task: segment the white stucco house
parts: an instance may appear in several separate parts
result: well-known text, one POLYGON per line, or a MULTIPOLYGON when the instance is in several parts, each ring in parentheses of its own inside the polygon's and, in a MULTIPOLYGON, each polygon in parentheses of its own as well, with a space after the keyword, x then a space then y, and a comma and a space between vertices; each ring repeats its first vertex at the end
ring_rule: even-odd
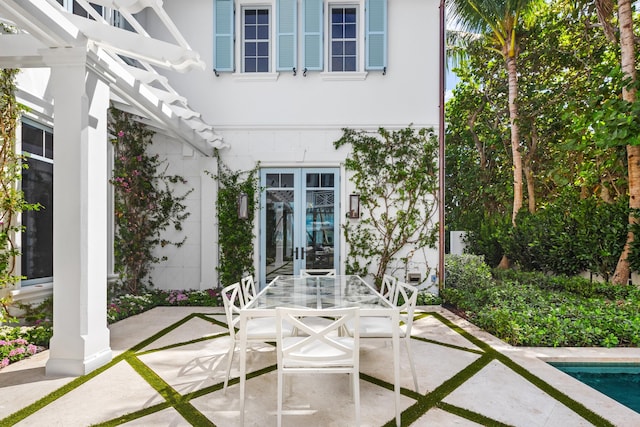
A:
MULTIPOLYGON (((260 165, 260 205, 254 226, 256 280, 262 285, 276 274, 295 274, 302 268, 333 268, 343 272, 346 245, 340 226, 347 220, 353 188, 343 163, 348 152, 332 147, 345 127, 364 130, 439 127, 439 0, 162 0, 3 0, 0 4, 0 21, 17 29, 17 33, 0 35, 0 62, 3 68, 19 68, 17 99, 30 108, 23 114, 19 136, 20 149, 29 155, 29 166, 22 184, 29 197, 38 198, 46 209, 26 214, 23 219, 28 231, 21 236, 23 281, 15 292, 15 299, 25 301, 53 293, 55 324, 46 373, 82 375, 111 360, 105 310, 107 277, 112 273, 113 222, 109 181, 112 158, 106 121, 109 105, 138 115, 155 133, 153 151, 168 159, 170 172, 184 176, 193 190, 186 201, 190 215, 183 226, 187 241, 181 248, 165 247, 168 260, 154 268, 154 286, 164 289, 205 289, 219 286, 216 270, 218 251, 215 201, 217 193, 215 148, 230 170, 250 170, 260 165)), ((438 263, 437 249, 421 252, 396 274, 424 282, 431 281, 438 263)))

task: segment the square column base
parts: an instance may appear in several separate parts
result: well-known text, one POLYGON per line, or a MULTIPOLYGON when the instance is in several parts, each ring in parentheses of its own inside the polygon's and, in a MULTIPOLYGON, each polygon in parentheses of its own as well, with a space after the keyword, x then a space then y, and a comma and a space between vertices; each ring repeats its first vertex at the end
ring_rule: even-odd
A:
POLYGON ((113 357, 111 348, 107 348, 99 352, 84 358, 84 360, 72 359, 51 358, 47 361, 45 371, 47 376, 79 376, 87 374, 111 361, 113 357))

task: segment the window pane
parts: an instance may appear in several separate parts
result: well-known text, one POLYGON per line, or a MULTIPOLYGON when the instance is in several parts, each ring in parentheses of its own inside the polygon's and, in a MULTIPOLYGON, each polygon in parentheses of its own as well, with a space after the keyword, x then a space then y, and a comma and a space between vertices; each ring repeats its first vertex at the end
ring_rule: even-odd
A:
POLYGON ((249 26, 245 27, 245 39, 248 40, 255 40, 257 35, 257 30, 255 26, 249 26))
POLYGON ((43 156, 43 131, 27 124, 22 124, 22 151, 27 152, 41 156, 43 156))
POLYGON ((256 59, 254 58, 246 58, 245 61, 245 72, 256 72, 256 59))
POLYGON ((354 23, 355 25, 356 19, 356 9, 354 8, 348 8, 344 10, 345 15, 344 16, 344 22, 349 23, 354 23))
POLYGON ((257 21, 256 14, 256 10, 246 10, 245 13, 245 24, 255 24, 257 21))
POLYGON ((257 29, 257 38, 261 40, 268 40, 269 38, 269 27, 264 25, 263 26, 259 26, 257 29))
POLYGON ((45 157, 50 158, 48 159, 53 159, 53 134, 50 132, 46 132, 45 130, 45 157))
POLYGON ((338 8, 336 8, 332 10, 332 23, 342 23, 343 21, 343 10, 338 8))
POLYGON ((249 57, 255 57, 257 52, 256 51, 256 43, 252 42, 248 43, 245 43, 245 55, 249 57))
POLYGON ((344 28, 344 37, 347 38, 355 38, 356 36, 356 25, 354 24, 346 24, 344 28))
POLYGON ((343 55, 343 43, 339 41, 338 42, 334 41, 332 44, 332 55, 335 56, 339 56, 343 55))
POLYGON ((280 186, 279 181, 280 175, 278 174, 267 174, 266 177, 266 183, 267 187, 271 188, 272 187, 276 187, 276 188, 280 186))
POLYGON ((332 37, 335 38, 343 38, 344 34, 343 33, 343 26, 340 24, 335 24, 333 25, 332 26, 332 37))
POLYGON ((258 58, 257 63, 257 72, 268 72, 269 70, 269 62, 268 58, 258 58))
POLYGON ((24 192, 25 200, 29 203, 39 203, 44 207, 38 211, 26 211, 22 213, 22 224, 26 227, 22 235, 22 274, 28 279, 34 279, 52 277, 53 271, 53 164, 30 158, 26 160, 29 168, 22 171, 22 188, 24 192))
POLYGON ((344 70, 342 71, 356 71, 356 59, 352 57, 346 57, 344 63, 344 70))
POLYGON ((286 188, 293 188, 294 179, 293 178, 293 174, 282 174, 281 177, 281 187, 286 188))
POLYGON ((319 174, 315 173, 309 173, 307 174, 306 175, 306 186, 309 187, 319 187, 319 174))
POLYGON ((265 9, 262 9, 257 11, 258 15, 258 19, 257 20, 258 24, 264 24, 268 25, 269 21, 269 17, 268 13, 269 11, 265 9))
POLYGON ((257 43, 257 56, 262 57, 268 57, 269 50, 269 46, 268 42, 259 42, 261 43, 257 43))
POLYGON ((335 56, 333 59, 332 57, 332 71, 343 71, 342 62, 342 58, 340 57, 336 58, 335 56))
POLYGON ((344 54, 347 56, 355 56, 356 54, 356 42, 352 41, 346 41, 344 44, 344 54))
POLYGON ((322 187, 334 187, 334 176, 336 176, 332 173, 325 173, 327 174, 322 174, 321 179, 322 177, 322 187))

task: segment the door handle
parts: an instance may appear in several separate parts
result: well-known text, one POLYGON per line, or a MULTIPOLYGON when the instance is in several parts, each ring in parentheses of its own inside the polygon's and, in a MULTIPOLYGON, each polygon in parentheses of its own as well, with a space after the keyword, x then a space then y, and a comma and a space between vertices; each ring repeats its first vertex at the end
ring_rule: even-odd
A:
POLYGON ((304 248, 301 247, 300 249, 301 255, 301 259, 304 260, 304 255, 305 253, 304 248))
POLYGON ((295 250, 295 258, 297 261, 298 257, 298 247, 296 247, 295 250))

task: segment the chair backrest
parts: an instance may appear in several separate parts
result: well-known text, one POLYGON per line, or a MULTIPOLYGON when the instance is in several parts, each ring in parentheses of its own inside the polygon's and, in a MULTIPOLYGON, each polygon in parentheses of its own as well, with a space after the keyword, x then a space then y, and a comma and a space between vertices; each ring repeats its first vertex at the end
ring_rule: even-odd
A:
POLYGON ((276 311, 277 326, 277 354, 279 366, 301 368, 336 368, 357 367, 359 362, 359 307, 354 307, 335 309, 324 309, 320 310, 278 307, 276 311), (288 338, 282 334, 288 324, 297 329, 298 335, 288 338), (317 322, 308 323, 310 318, 332 319, 319 327, 317 322), (344 336, 340 333, 348 324, 353 330, 353 336, 344 336))
POLYGON ((397 299, 401 304, 399 307, 401 320, 406 324, 406 334, 410 335, 412 326, 415 308, 417 303, 418 289, 411 285, 398 281, 397 286, 397 299))
POLYGON ((241 283, 243 299, 244 305, 245 305, 252 301, 255 297, 257 293, 255 284, 253 276, 249 275, 241 279, 241 283))
POLYGON ((336 269, 301 269, 300 272, 300 276, 304 277, 307 276, 321 275, 328 276, 335 276, 336 274, 336 269))
POLYGON ((398 279, 392 276, 385 274, 383 278, 380 290, 380 294, 386 299, 394 305, 397 305, 397 301, 398 297, 397 288, 398 279))
POLYGON ((235 328, 240 319, 239 314, 240 310, 244 305, 241 286, 239 282, 233 284, 223 288, 221 292, 230 336, 235 340, 235 328))

